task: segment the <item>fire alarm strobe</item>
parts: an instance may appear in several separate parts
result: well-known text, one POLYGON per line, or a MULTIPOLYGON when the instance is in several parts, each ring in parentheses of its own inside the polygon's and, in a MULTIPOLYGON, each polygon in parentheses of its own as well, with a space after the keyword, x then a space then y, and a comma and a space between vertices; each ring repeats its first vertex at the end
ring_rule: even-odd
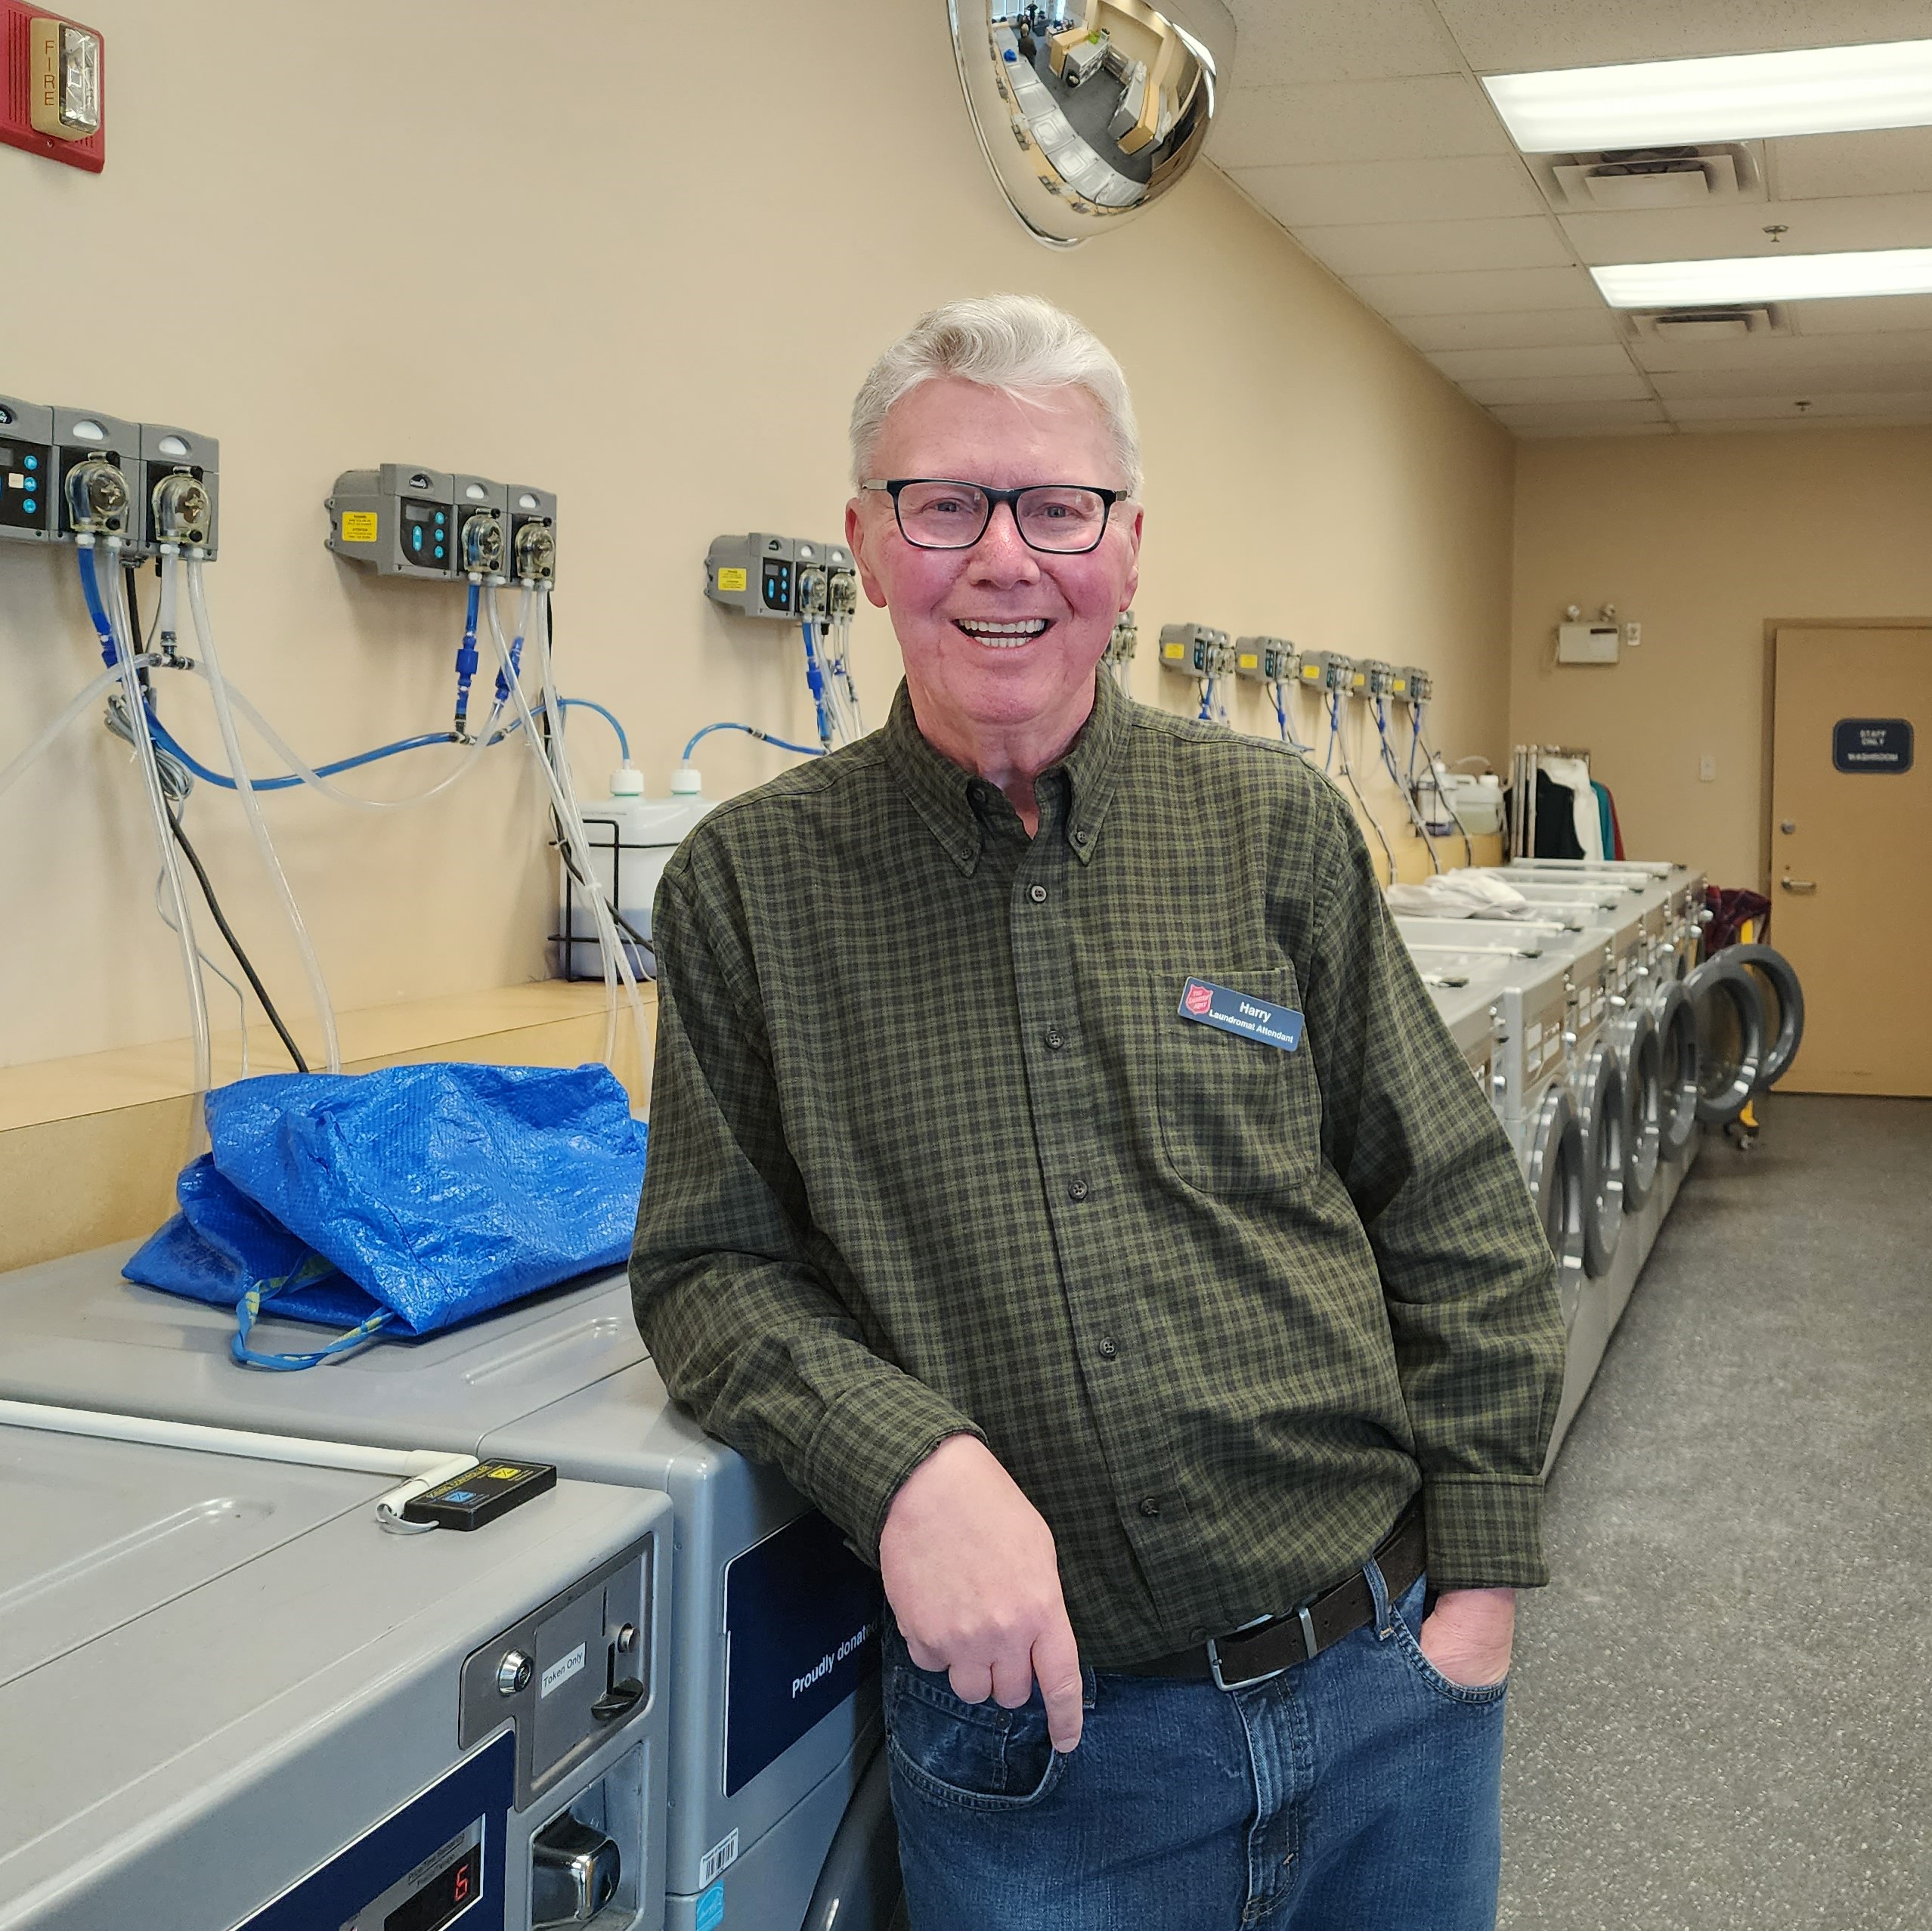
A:
POLYGON ((34 154, 91 172, 100 172, 104 163, 104 39, 99 30, 47 12, 23 0, 0 0, 0 54, 4 54, 5 82, 0 85, 0 140, 34 154))

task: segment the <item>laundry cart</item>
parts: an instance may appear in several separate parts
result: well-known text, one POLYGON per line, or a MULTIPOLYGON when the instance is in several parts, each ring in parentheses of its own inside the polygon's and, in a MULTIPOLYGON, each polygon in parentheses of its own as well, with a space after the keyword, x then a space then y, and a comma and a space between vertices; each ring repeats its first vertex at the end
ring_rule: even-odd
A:
POLYGON ((668 1678, 664 1626, 671 1556, 670 1505, 662 1496, 562 1481, 471 1531, 392 1532, 374 1507, 396 1476, 122 1439, 110 1430, 99 1437, 0 1422, 0 1925, 16 1931, 524 1931, 574 1917, 611 1931, 652 1931, 661 1921, 668 1678))
MULTIPOLYGON (((670 1931, 698 1931, 722 1921, 739 1931, 800 1931, 813 1905, 825 1930, 884 1931, 897 1895, 896 1846, 878 1741, 878 1579, 780 1476, 711 1439, 672 1403, 637 1335, 626 1277, 615 1272, 421 1341, 383 1342, 300 1373, 238 1367, 228 1353, 234 1318, 223 1310, 130 1284, 119 1275, 129 1249, 119 1245, 0 1277, 0 1395, 382 1446, 426 1447, 550 1462, 565 1474, 668 1496, 678 1551, 670 1609, 661 1911, 670 1931)), ((265 1317, 252 1331, 257 1349, 296 1351, 313 1340, 299 1324, 265 1317)))

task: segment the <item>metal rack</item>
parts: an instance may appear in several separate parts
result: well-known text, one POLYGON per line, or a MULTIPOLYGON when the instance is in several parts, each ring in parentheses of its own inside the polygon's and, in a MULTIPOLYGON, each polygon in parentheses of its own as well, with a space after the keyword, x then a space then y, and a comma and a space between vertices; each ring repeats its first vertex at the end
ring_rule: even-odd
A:
POLYGON ((1513 748, 1509 817, 1511 857, 1531 858, 1535 853, 1537 774, 1544 760, 1556 758, 1581 761, 1589 769, 1591 753, 1587 747, 1518 744, 1513 748))

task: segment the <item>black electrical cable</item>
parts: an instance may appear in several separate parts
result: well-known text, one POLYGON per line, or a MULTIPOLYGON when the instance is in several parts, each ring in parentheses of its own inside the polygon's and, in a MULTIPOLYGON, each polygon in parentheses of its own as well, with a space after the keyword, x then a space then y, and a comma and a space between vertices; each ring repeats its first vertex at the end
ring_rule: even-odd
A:
MULTIPOLYGON (((172 835, 195 874, 203 896, 219 932, 299 1072, 306 1075, 311 1069, 222 909, 207 871, 183 829, 177 809, 170 809, 168 815, 172 835)), ((123 565, 132 645, 136 656, 143 653, 143 640, 136 590, 136 574, 132 565, 123 565)))

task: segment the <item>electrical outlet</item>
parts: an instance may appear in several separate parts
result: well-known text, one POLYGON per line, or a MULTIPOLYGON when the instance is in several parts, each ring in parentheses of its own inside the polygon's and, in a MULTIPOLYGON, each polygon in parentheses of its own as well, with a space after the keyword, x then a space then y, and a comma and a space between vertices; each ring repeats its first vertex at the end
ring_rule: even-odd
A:
POLYGON ((1700 781, 1708 783, 1714 781, 1717 775, 1717 766, 1714 755, 1707 754, 1700 756, 1698 775, 1700 781))

